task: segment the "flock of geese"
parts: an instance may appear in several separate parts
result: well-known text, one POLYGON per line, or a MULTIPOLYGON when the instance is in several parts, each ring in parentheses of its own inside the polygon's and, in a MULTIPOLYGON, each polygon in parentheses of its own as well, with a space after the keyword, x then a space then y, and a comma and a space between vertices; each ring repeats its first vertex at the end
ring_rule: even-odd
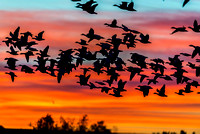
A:
MULTIPOLYGON (((163 83, 169 81, 176 81, 176 84, 185 84, 184 88, 174 93, 181 95, 193 92, 190 88, 200 86, 198 82, 184 75, 188 73, 184 68, 183 63, 184 61, 180 59, 180 56, 190 57, 192 60, 198 55, 200 55, 200 46, 188 45, 194 49, 191 54, 187 53, 181 53, 168 58, 168 62, 160 58, 150 59, 144 55, 134 52, 130 53, 130 59, 126 61, 118 55, 123 52, 120 48, 124 47, 128 49, 135 48, 137 44, 151 44, 149 34, 145 34, 139 31, 129 28, 123 24, 118 26, 116 18, 112 22, 103 24, 107 27, 121 29, 123 38, 119 38, 117 34, 115 34, 110 38, 106 38, 96 33, 93 28, 90 28, 89 32, 81 34, 84 37, 75 43, 80 45, 80 47, 75 49, 59 50, 58 58, 52 59, 48 53, 49 46, 46 46, 43 50, 39 50, 34 46, 37 46, 39 41, 43 41, 43 31, 34 36, 30 31, 20 33, 20 26, 14 32, 10 32, 9 36, 3 41, 10 50, 11 51, 5 51, 14 57, 5 58, 8 65, 4 67, 12 71, 5 73, 11 76, 12 83, 17 75, 13 72, 19 69, 20 66, 22 72, 33 74, 36 71, 48 74, 53 77, 57 77, 57 82, 60 83, 62 78, 65 74, 69 74, 73 71, 79 68, 84 72, 74 76, 79 78, 78 83, 82 86, 87 86, 91 89, 99 89, 103 92, 116 97, 122 97, 121 92, 127 91, 124 86, 128 83, 120 78, 122 71, 129 75, 129 81, 133 80, 135 76, 138 76, 140 84, 134 89, 141 91, 144 97, 148 96, 150 89, 153 89, 152 85, 158 84, 160 80, 163 83), (18 59, 13 58, 20 54, 20 55, 24 55, 27 63, 29 62, 31 57, 35 58, 37 56, 36 60, 32 60, 36 63, 32 68, 30 65, 21 64, 17 65, 18 59), (107 74, 107 79, 100 81, 90 81, 91 75, 95 75, 107 74), (96 46, 99 47, 98 51, 92 52, 88 48, 89 43, 94 42, 95 39, 97 41, 96 46), (166 64, 170 66, 173 73, 168 75, 164 72, 167 69, 166 64), (82 66, 84 62, 88 62, 92 63, 92 66, 83 68, 82 66), (152 71, 149 76, 144 71, 152 71), (128 61, 132 66, 127 66, 128 61)), ((195 76, 200 77, 200 66, 198 66, 194 63, 188 61, 187 66, 196 72, 195 76)), ((162 97, 167 97, 165 91, 166 83, 161 88, 156 90, 155 94, 162 97)), ((194 21, 193 27, 187 27, 198 33, 200 30, 200 26, 196 20, 194 21)), ((171 27, 176 30, 171 33, 173 34, 177 32, 183 32, 182 28, 171 27)), ((196 59, 196 62, 200 62, 200 59, 196 59)))
MULTIPOLYGON (((77 2, 76 8, 80 8, 84 11, 85 11, 90 14, 97 14, 95 11, 95 10, 98 5, 96 1, 92 0, 90 0, 84 3, 78 3, 82 1, 81 0, 72 0, 70 1, 77 2)), ((131 2, 122 1, 120 4, 116 4, 112 5, 115 6, 121 9, 121 10, 132 11, 136 11, 138 10, 134 9, 134 2, 131 0, 131 2)), ((191 0, 184 0, 182 7, 183 7, 191 0)))
MULTIPOLYGON (((45 40, 43 37, 44 31, 41 32, 34 36, 30 31, 20 33, 20 26, 14 32, 10 32, 9 36, 3 41, 10 50, 6 52, 13 56, 4 59, 8 62, 6 68, 11 70, 5 73, 10 76, 13 83, 17 75, 13 72, 21 67, 21 72, 29 73, 31 74, 37 71, 44 73, 57 78, 57 82, 60 83, 64 74, 69 74, 73 71, 79 68, 84 72, 74 76, 79 78, 78 83, 82 86, 87 86, 91 89, 99 89, 107 94, 117 97, 122 97, 121 92, 127 91, 124 86, 128 83, 120 78, 122 71, 129 75, 129 81, 132 81, 138 75, 140 84, 135 89, 142 92, 144 97, 148 96, 150 89, 153 89, 152 85, 159 83, 159 79, 163 83, 169 81, 176 81, 176 84, 185 84, 184 88, 174 92, 179 95, 184 95, 193 92, 190 88, 200 86, 197 80, 193 80, 185 75, 187 72, 184 68, 183 64, 184 60, 179 59, 181 55, 193 59, 198 55, 200 56, 200 46, 188 45, 194 49, 191 54, 187 53, 182 53, 178 54, 173 57, 168 57, 168 61, 159 58, 151 59, 144 55, 134 52, 130 53, 131 57, 126 61, 118 55, 123 52, 120 48, 124 46, 128 49, 135 48, 137 44, 149 44, 151 43, 149 35, 133 29, 131 29, 124 25, 124 24, 118 26, 116 18, 112 22, 103 24, 107 27, 120 29, 124 32, 121 34, 122 38, 115 34, 110 38, 106 38, 96 33, 92 27, 87 33, 80 34, 84 37, 74 43, 81 45, 80 47, 75 49, 59 50, 60 52, 57 58, 50 58, 50 55, 48 54, 49 46, 47 46, 42 50, 37 49, 38 42, 45 40), (16 64, 19 60, 13 57, 17 55, 24 55, 27 63, 29 63, 31 57, 33 58, 38 57, 33 62, 37 63, 30 67, 30 64, 16 64), (107 79, 100 81, 90 81, 91 75, 96 73, 96 75, 107 74, 107 79), (98 51, 92 52, 87 46, 95 40, 99 43, 95 44, 99 47, 98 51), (167 69, 166 64, 171 67, 173 74, 168 75, 164 72, 167 69), (84 62, 88 62, 92 63, 92 66, 83 68, 82 66, 84 62), (148 76, 145 72, 145 70, 152 71, 148 76), (127 66, 128 61, 132 66, 127 66)), ((77 3, 76 7, 91 14, 96 14, 95 9, 98 5, 96 1, 90 0, 85 3, 78 3, 82 0, 70 0, 77 3)), ((129 2, 123 2, 120 4, 116 4, 112 5, 124 10, 131 11, 136 11, 133 1, 129 2)), ((195 76, 200 78, 200 66, 198 66, 194 63, 188 62, 186 66, 195 71, 195 76)), ((168 97, 165 93, 166 84, 163 84, 161 88, 156 90, 155 94, 162 97, 168 97)), ((200 32, 200 26, 196 20, 194 20, 193 26, 187 27, 194 32, 200 32)), ((188 32, 185 26, 181 27, 171 27, 173 30, 171 34, 174 34, 178 32, 188 32)), ((190 1, 188 0, 184 0, 183 7, 190 1)), ((196 62, 200 62, 200 59, 196 59, 196 62)), ((200 92, 196 93, 200 94, 200 92)))

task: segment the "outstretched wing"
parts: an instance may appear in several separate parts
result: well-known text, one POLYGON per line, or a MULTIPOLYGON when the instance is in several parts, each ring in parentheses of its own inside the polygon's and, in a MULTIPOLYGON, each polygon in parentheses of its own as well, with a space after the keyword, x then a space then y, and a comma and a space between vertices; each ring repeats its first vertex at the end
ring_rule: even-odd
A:
POLYGON ((117 24, 117 20, 115 18, 112 22, 112 25, 116 26, 117 24))
POLYGON ((165 94, 165 83, 160 90, 161 95, 162 94, 165 94))
POLYGON ((182 6, 183 7, 191 0, 184 0, 184 2, 182 6))
POLYGON ((20 28, 19 26, 16 30, 15 29, 14 35, 18 37, 19 32, 20 28))
POLYGON ((47 54, 49 49, 49 46, 48 46, 42 51, 47 54))
POLYGON ((194 58, 197 54, 198 53, 196 49, 195 49, 192 54, 192 58, 194 58))
POLYGON ((141 33, 140 36, 141 40, 142 39, 144 38, 144 34, 141 33))
POLYGON ((90 35, 94 35, 94 31, 93 28, 90 28, 89 33, 90 35))
POLYGON ((128 6, 128 8, 132 9, 134 7, 134 3, 132 2, 130 2, 128 6))
POLYGON ((197 20, 194 20, 193 26, 196 27, 198 27, 198 23, 197 20))

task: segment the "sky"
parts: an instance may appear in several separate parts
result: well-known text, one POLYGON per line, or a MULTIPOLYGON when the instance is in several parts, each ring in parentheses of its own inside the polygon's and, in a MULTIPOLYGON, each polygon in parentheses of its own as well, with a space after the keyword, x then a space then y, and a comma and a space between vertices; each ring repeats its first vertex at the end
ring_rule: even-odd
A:
MULTIPOLYGON (((123 93, 121 98, 116 98, 107 94, 103 93, 98 89, 91 90, 87 87, 78 85, 78 78, 73 76, 81 72, 79 69, 68 75, 64 76, 60 84, 58 84, 56 78, 37 72, 34 74, 25 74, 24 72, 16 71, 17 78, 12 83, 10 77, 4 73, 10 70, 3 68, 6 64, 5 57, 13 57, 4 51, 10 50, 3 42, 1 42, 0 72, 1 76, 0 93, 0 124, 7 128, 31 128, 27 125, 31 122, 35 124, 37 120, 48 113, 59 123, 59 116, 74 118, 77 120, 84 114, 88 114, 90 122, 93 123, 103 119, 109 128, 119 132, 150 132, 173 131, 179 132, 182 128, 189 132, 195 131, 200 134, 199 122, 200 116, 200 99, 197 93, 200 89, 192 88, 194 92, 183 96, 179 96, 174 93, 185 86, 184 84, 176 85, 175 81, 166 84, 166 90, 167 98, 163 98, 152 94, 166 82, 162 81, 156 85, 152 85, 154 88, 147 97, 143 97, 142 93, 134 89, 139 83, 138 76, 134 77, 132 81, 129 81, 129 74, 123 72, 120 78, 129 82, 125 87, 128 91, 123 93)), ((145 0, 134 0, 135 6, 137 12, 131 12, 120 10, 112 4, 120 4, 121 1, 109 0, 97 0, 98 5, 96 10, 98 14, 94 15, 89 14, 75 7, 76 3, 69 0, 28 0, 1 0, 0 5, 0 42, 8 36, 10 31, 14 31, 20 25, 20 32, 30 31, 35 35, 43 30, 45 40, 40 42, 37 48, 42 50, 48 45, 50 46, 49 53, 54 59, 62 48, 62 50, 81 47, 75 42, 86 38, 80 35, 88 32, 90 28, 94 29, 96 33, 108 38, 117 33, 119 37, 124 32, 120 29, 113 29, 105 26, 104 23, 110 23, 113 19, 117 19, 119 25, 123 24, 131 28, 150 35, 151 44, 144 44, 138 43, 136 47, 128 50, 123 47, 124 52, 120 56, 126 60, 130 58, 130 52, 137 52, 151 58, 161 58, 165 60, 173 56, 182 52, 192 53, 193 48, 189 47, 190 44, 199 45, 199 33, 195 33, 190 29, 184 33, 177 33, 170 35, 172 31, 171 27, 187 26, 192 26, 195 19, 200 23, 199 10, 200 1, 196 0, 192 0, 182 9, 182 4, 183 0, 153 0, 149 1, 145 0)), ((91 81, 101 80, 108 77, 105 75, 97 75, 91 72, 91 81)), ((186 75, 195 80, 199 80, 195 76, 194 72, 187 67, 184 67, 190 72, 186 75)), ((100 49, 94 44, 98 42, 92 41, 88 47, 92 51, 100 49)), ((15 57, 21 60, 16 64, 27 64, 21 54, 15 57)), ((181 59, 185 60, 184 65, 186 65, 187 61, 194 62, 196 60, 181 56, 181 59)), ((169 68, 165 73, 169 74, 173 72, 169 68)), ((32 57, 29 65, 34 63, 32 57)), ((83 66, 89 66, 92 64, 88 63, 83 66)), ((151 73, 147 71, 147 74, 151 73)))

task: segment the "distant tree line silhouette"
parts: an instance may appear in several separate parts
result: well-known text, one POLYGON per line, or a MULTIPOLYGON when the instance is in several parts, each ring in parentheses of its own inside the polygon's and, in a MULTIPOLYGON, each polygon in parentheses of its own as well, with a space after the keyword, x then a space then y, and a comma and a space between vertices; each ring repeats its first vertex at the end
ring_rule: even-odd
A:
MULTIPOLYGON (((83 115, 76 124, 74 121, 76 119, 64 119, 61 115, 60 120, 60 125, 56 124, 54 120, 50 114, 48 114, 44 117, 42 117, 37 121, 35 126, 33 125, 29 125, 34 129, 7 129, 0 125, 0 134, 117 134, 117 132, 113 133, 112 133, 110 129, 107 128, 104 122, 105 121, 98 121, 88 126, 88 115, 83 115)), ((179 133, 175 132, 166 131, 160 132, 154 132, 151 134, 188 134, 186 131, 182 130, 181 129, 179 133)), ((195 130, 194 132, 193 130, 192 134, 196 134, 195 130)), ((136 133, 132 132, 134 133, 132 134, 138 134, 136 133)), ((123 133, 118 132, 121 134, 123 133)))
MULTIPOLYGON (((183 130, 181 130, 180 133, 174 132, 170 132, 164 131, 161 133, 157 132, 159 133, 151 133, 154 134, 187 134, 187 132, 183 130)), ((194 132, 192 132, 192 134, 197 134, 194 132)))
POLYGON ((64 134, 64 133, 69 134, 73 133, 82 134, 92 133, 103 134, 111 134, 111 130, 107 128, 103 121, 99 121, 96 123, 94 123, 89 126, 88 125, 88 117, 89 116, 85 115, 77 122, 77 125, 75 125, 74 119, 65 120, 63 117, 60 117, 60 126, 57 125, 59 124, 55 124, 55 122, 51 115, 48 114, 44 117, 42 117, 37 121, 36 126, 32 126, 34 131, 45 134, 46 133, 55 133, 55 134, 59 133, 64 134))
POLYGON ((111 134, 111 130, 107 128, 104 122, 105 121, 96 121, 98 122, 91 124, 89 127, 88 122, 89 120, 87 115, 85 115, 81 118, 79 120, 76 124, 74 121, 74 119, 67 119, 67 120, 62 117, 60 117, 60 125, 56 124, 54 120, 50 114, 48 114, 44 117, 41 117, 36 123, 36 125, 32 125, 32 123, 31 122, 29 126, 33 128, 34 129, 7 129, 0 125, 0 134, 111 134))

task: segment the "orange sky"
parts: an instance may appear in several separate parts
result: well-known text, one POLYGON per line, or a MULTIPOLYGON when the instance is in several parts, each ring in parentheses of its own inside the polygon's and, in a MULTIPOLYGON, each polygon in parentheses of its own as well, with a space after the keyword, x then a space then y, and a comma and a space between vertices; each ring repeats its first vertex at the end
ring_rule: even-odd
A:
MULTIPOLYGON (((34 74, 25 74, 21 72, 15 72, 18 76, 13 84, 9 76, 4 73, 6 69, 2 67, 6 65, 4 58, 10 56, 4 52, 9 49, 2 42, 1 49, 2 54, 0 60, 2 61, 1 66, 0 79, 1 83, 0 88, 1 93, 0 98, 0 124, 5 127, 14 128, 31 128, 27 125, 31 122, 34 123, 41 117, 49 113, 57 122, 60 116, 76 118, 77 121, 83 114, 88 114, 91 123, 103 119, 109 128, 117 127, 119 132, 148 132, 168 130, 173 131, 178 131, 182 129, 189 131, 195 131, 200 134, 199 122, 200 116, 200 101, 199 97, 196 93, 199 89, 191 88, 196 92, 183 96, 179 96, 174 93, 186 85, 177 85, 173 82, 166 86, 166 94, 170 97, 164 98, 159 97, 154 94, 156 88, 161 88, 163 82, 155 86, 153 85, 154 89, 150 91, 150 95, 144 98, 141 92, 134 89, 139 83, 137 76, 130 82, 126 86, 127 92, 124 92, 122 98, 116 98, 103 93, 98 89, 91 90, 87 87, 80 87, 76 82, 79 80, 73 76, 81 70, 78 70, 69 75, 65 75, 60 84, 58 84, 56 78, 37 72, 34 74)), ((79 47, 75 42, 82 38, 81 33, 87 33, 90 27, 94 28, 95 32, 107 38, 111 37, 113 34, 118 33, 119 37, 123 30, 107 28, 103 25, 105 22, 109 23, 112 19, 100 15, 99 19, 95 17, 88 21, 89 15, 85 15, 79 16, 80 12, 66 11, 1 11, 0 17, 2 18, 0 25, 0 39, 1 41, 19 26, 21 27, 21 32, 30 31, 36 35, 40 31, 45 31, 44 36, 45 40, 39 44, 38 48, 41 49, 48 45, 50 46, 49 54, 55 58, 60 49, 66 49, 79 47), (76 17, 70 17, 74 15, 80 17, 78 21, 76 17)), ((138 43, 137 48, 125 51, 121 56, 126 59, 130 58, 129 52, 138 52, 152 58, 160 57, 166 60, 170 57, 181 52, 185 52, 192 53, 192 48, 187 45, 191 44, 198 45, 199 34, 191 32, 185 33, 178 33, 171 35, 169 34, 173 31, 169 28, 173 25, 176 26, 188 26, 193 24, 193 20, 197 18, 198 14, 192 13, 187 13, 187 16, 181 13, 174 14, 170 13, 162 14, 147 14, 139 13, 133 16, 123 12, 118 15, 118 23, 127 25, 129 27, 140 31, 144 33, 149 33, 151 44, 146 45, 138 43), (171 16, 170 19, 165 17, 166 15, 171 16)), ((98 77, 93 72, 91 80, 100 80, 107 76, 103 75, 98 77)), ((99 48, 94 46, 96 42, 92 41, 89 47, 93 52, 99 48)), ((129 80, 129 74, 125 73, 120 77, 125 80, 129 80)), ((190 70, 189 76, 193 78, 195 75, 190 70)), ((22 62, 24 62, 23 56, 17 56, 22 62)), ((180 57, 187 61, 191 59, 180 57)), ((171 70, 165 71, 170 74, 171 70)), ((31 57, 31 62, 35 59, 31 57)), ((124 46, 122 49, 126 49, 124 46)))

